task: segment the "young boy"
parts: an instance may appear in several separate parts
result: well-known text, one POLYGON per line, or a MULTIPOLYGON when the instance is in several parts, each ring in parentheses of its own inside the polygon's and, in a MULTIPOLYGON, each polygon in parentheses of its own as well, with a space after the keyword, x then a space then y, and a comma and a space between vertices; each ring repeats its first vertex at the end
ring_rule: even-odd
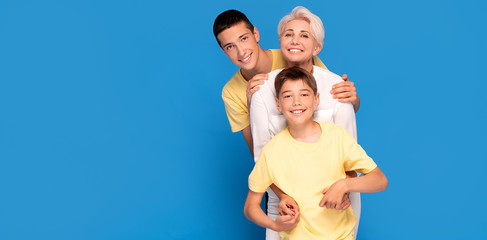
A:
POLYGON ((354 192, 377 192, 387 189, 387 178, 349 133, 341 127, 330 123, 320 123, 313 121, 313 113, 319 103, 319 95, 314 77, 305 70, 298 67, 292 67, 282 71, 276 76, 275 85, 277 95, 276 100, 277 108, 285 117, 288 123, 288 128, 279 133, 264 147, 254 168, 249 177, 249 190, 244 209, 245 216, 258 225, 280 232, 282 239, 354 239, 353 230, 356 220, 351 208, 343 209, 342 203, 345 193, 354 192), (285 193, 295 199, 300 209, 300 213, 279 216, 275 221, 265 215, 260 206, 261 199, 265 191, 271 184, 275 184, 285 193), (364 176, 355 178, 346 178, 345 171, 356 171, 364 174, 364 176))
MULTIPOLYGON (((213 30, 214 35, 220 47, 233 63, 240 68, 228 82, 223 89, 222 96, 224 102, 227 115, 229 121, 233 132, 241 131, 252 155, 253 153, 252 140, 248 108, 252 95, 267 78, 266 74, 274 70, 284 68, 286 64, 279 49, 263 50, 258 43, 260 39, 259 31, 252 24, 244 14, 236 10, 227 10, 219 15, 214 21, 213 30)), ((346 81, 335 84, 332 94, 342 102, 352 102, 354 106, 355 111, 358 111, 360 104, 360 100, 357 95, 353 82, 349 81, 345 74, 342 78, 346 81)), ((313 57, 313 63, 314 65, 327 69, 318 57, 313 57)))

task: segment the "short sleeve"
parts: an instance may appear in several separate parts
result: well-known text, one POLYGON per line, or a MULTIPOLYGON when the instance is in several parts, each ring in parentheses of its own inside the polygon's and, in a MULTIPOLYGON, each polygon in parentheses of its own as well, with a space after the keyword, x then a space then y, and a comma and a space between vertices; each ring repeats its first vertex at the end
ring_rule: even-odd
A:
POLYGON ((222 92, 222 97, 225 107, 226 112, 232 131, 232 132, 236 132, 240 131, 245 128, 250 124, 248 109, 245 102, 244 102, 235 95, 228 91, 225 87, 222 92))
POLYGON ((266 159, 264 151, 259 157, 255 165, 253 170, 249 176, 248 183, 250 191, 251 190, 255 192, 265 192, 267 189, 272 183, 272 182, 267 164, 267 160, 266 159))
POLYGON ((377 167, 376 163, 368 156, 364 150, 355 140, 350 134, 343 129, 340 129, 340 134, 342 135, 343 153, 343 163, 345 171, 355 171, 363 174, 367 174, 373 170, 377 167))

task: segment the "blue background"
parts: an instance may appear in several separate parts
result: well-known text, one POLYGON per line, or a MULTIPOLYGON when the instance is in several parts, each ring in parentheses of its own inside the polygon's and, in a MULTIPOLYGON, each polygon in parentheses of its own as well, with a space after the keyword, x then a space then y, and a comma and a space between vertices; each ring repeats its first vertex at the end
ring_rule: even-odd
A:
POLYGON ((380 166, 389 179, 389 187, 384 193, 362 194, 362 217, 358 239, 487 239, 485 194, 486 146, 486 78, 481 69, 486 63, 486 4, 482 1, 305 1, 301 2, 265 1, 15 1, 1 0, 0 5, 0 239, 263 239, 264 230, 246 219, 242 212, 247 190, 247 177, 254 165, 241 133, 231 133, 221 98, 221 88, 237 69, 220 50, 212 34, 212 22, 220 12, 233 8, 242 10, 260 30, 262 48, 279 48, 276 30, 278 20, 298 5, 303 5, 322 18, 325 26, 325 45, 319 56, 332 72, 346 74, 356 85, 363 104, 357 114, 359 142, 380 166))

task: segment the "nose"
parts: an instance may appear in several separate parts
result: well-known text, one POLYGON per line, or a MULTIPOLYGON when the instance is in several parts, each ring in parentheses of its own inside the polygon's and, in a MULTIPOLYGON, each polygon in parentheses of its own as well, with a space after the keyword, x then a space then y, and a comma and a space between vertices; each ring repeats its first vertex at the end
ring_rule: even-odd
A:
POLYGON ((291 40, 291 44, 296 45, 298 45, 299 41, 298 43, 298 36, 296 35, 294 35, 291 40))
POLYGON ((240 56, 244 56, 245 53, 244 48, 244 47, 238 44, 236 46, 238 55, 240 56))
POLYGON ((295 106, 300 106, 301 104, 299 100, 300 99, 295 98, 292 105, 295 106))

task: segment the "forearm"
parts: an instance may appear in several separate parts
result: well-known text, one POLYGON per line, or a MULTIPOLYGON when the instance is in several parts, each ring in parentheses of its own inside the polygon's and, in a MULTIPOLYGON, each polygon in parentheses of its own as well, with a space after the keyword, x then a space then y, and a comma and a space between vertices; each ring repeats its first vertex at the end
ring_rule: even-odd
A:
POLYGON ((261 199, 263 194, 252 192, 250 189, 249 192, 244 208, 244 214, 249 220, 258 225, 265 228, 275 229, 275 221, 268 217, 262 210, 260 206, 261 199))
POLYGON ((278 197, 281 200, 286 197, 287 197, 289 196, 285 193, 279 188, 274 184, 273 183, 270 187, 273 191, 278 197))
POLYGON ((377 166, 374 170, 363 176, 354 178, 348 178, 344 179, 345 183, 345 192, 359 192, 370 193, 382 191, 386 189, 388 184, 388 180, 381 170, 377 166))
POLYGON ((358 111, 360 107, 360 99, 357 94, 357 99, 353 102, 351 103, 353 104, 355 113, 358 112, 358 111))

